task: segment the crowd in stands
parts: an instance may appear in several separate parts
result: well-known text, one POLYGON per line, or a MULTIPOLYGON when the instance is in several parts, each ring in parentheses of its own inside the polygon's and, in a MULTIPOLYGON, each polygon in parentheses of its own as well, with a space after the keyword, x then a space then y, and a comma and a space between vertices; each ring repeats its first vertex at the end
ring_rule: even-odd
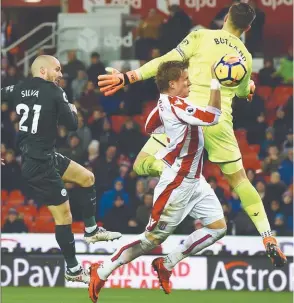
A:
MULTIPOLYGON (((69 133, 64 126, 59 125, 56 146, 57 151, 86 167, 95 174, 98 203, 96 218, 99 223, 109 229, 130 233, 142 232, 148 220, 152 205, 153 191, 159 179, 147 177, 143 178, 136 175, 132 168, 133 161, 148 138, 143 129, 145 117, 155 103, 157 91, 154 82, 138 83, 139 87, 133 86, 113 97, 105 97, 100 94, 95 81, 95 75, 104 73, 105 69, 98 53, 92 53, 91 64, 87 69, 75 56, 73 50, 69 55, 69 63, 63 67, 64 77, 59 85, 67 92, 69 99, 78 107, 78 131, 69 133), (142 94, 145 85, 145 91, 149 90, 147 97, 142 94), (131 106, 137 101, 135 109, 131 106), (153 91, 150 96, 150 86, 153 91)), ((293 97, 290 92, 284 105, 268 110, 266 100, 258 91, 251 103, 240 99, 233 101, 234 123, 241 151, 244 146, 254 147, 258 157, 259 167, 246 165, 248 178, 253 183, 264 202, 273 229, 280 235, 287 235, 291 233, 293 219, 292 215, 293 197, 292 185, 293 179, 293 97), (275 117, 268 117, 273 110, 275 117)), ((34 201, 29 197, 24 198, 26 190, 21 178, 19 152, 15 144, 18 133, 18 119, 16 114, 4 101, 1 106, 2 134, 1 156, 5 158, 6 165, 2 167, 2 214, 8 216, 3 228, 3 232, 37 231, 31 223, 35 220, 25 220, 28 226, 18 221, 19 203, 23 209, 23 204, 42 209, 41 201, 34 201), (22 191, 22 195, 9 199, 10 195, 18 190, 22 191)), ((223 206, 229 228, 228 234, 251 235, 256 233, 255 229, 246 214, 242 211, 239 198, 228 186, 217 167, 206 161, 204 168, 204 174, 215 191, 223 206)), ((78 188, 71 184, 65 184, 69 193, 74 219, 78 221, 82 220, 80 209, 83 199, 78 188)), ((2 85, 12 85, 23 79, 14 68, 9 67, 6 76, 2 80, 2 85)), ((176 233, 189 233, 201 223, 188 218, 178 229, 176 233)), ((281 87, 268 87, 271 91, 281 87)))
MULTIPOLYGON (((191 19, 181 7, 177 5, 169 5, 169 14, 167 18, 164 18, 159 12, 154 9, 151 9, 146 17, 140 23, 135 34, 136 41, 135 44, 135 55, 138 60, 149 60, 151 50, 155 48, 160 50, 160 53, 163 55, 177 46, 181 41, 191 30, 203 27, 198 24, 193 24, 191 19)), ((250 31, 246 32, 246 46, 253 56, 261 54, 263 51, 263 31, 266 18, 265 14, 258 6, 257 0, 248 0, 249 4, 255 9, 256 17, 251 26, 250 31)), ((210 29, 221 29, 224 23, 224 19, 228 12, 231 5, 242 2, 242 0, 232 0, 232 3, 230 3, 219 11, 210 23, 210 29)))
MULTIPOLYGON (((158 178, 137 176, 132 167, 137 154, 149 138, 144 131, 144 124, 146 116, 154 106, 158 93, 153 79, 131 85, 110 98, 100 94, 96 80, 98 75, 105 73, 105 67, 97 52, 92 53, 89 67, 76 58, 76 51, 69 51, 68 56, 68 63, 62 67, 64 76, 59 84, 66 92, 69 100, 76 105, 78 112, 78 131, 70 132, 60 124, 57 135, 56 150, 90 170, 95 174, 97 197, 97 222, 110 230, 120 231, 124 233, 138 233, 143 231, 148 221, 152 206, 153 194, 158 178)), ((233 103, 234 126, 248 177, 263 200, 272 228, 278 236, 291 234, 293 227, 293 99, 292 82, 293 60, 292 49, 282 60, 279 68, 276 72, 272 59, 266 59, 263 69, 255 76, 258 87, 252 102, 236 98, 233 103)), ((21 159, 16 144, 18 133, 18 117, 8 104, 1 102, 1 155, 6 164, 2 168, 1 186, 2 190, 2 232, 54 232, 54 224, 50 215, 40 201, 35 201, 26 194, 26 188, 22 181, 20 167, 21 159)), ((175 47, 189 31, 192 26, 188 16, 176 6, 171 6, 171 17, 166 22, 152 9, 146 19, 142 21, 138 28, 136 48, 136 55, 142 64, 148 60, 157 57, 175 47), (175 28, 171 31, 178 34, 169 35, 170 28, 175 28)), ((205 160, 204 174, 222 204, 228 226, 228 235, 257 235, 256 229, 242 209, 240 199, 229 187, 218 167, 205 160)), ((67 182, 66 187, 68 191, 74 220, 73 231, 83 232, 81 213, 83 198, 78 187, 67 182)), ((15 84, 24 78, 13 65, 8 65, 2 72, 2 87, 15 84)), ((188 218, 177 228, 176 233, 190 233, 201 225, 199 221, 188 218)), ((262 26, 262 13, 260 13, 260 26, 262 26)), ((219 26, 219 22, 213 22, 213 26, 219 26)))
POLYGON ((285 85, 289 85, 292 86, 293 84, 293 47, 291 46, 288 50, 288 54, 284 57, 281 59, 279 68, 277 71, 274 67, 273 60, 269 59, 265 59, 264 66, 259 72, 259 81, 260 85, 264 85, 274 87, 281 84, 285 85))

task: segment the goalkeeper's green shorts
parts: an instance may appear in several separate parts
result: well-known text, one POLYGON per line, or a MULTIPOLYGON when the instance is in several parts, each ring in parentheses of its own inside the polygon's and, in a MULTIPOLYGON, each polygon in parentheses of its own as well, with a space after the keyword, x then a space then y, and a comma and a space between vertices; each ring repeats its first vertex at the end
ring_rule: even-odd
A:
MULTIPOLYGON (((208 153, 208 157, 210 161, 219 165, 223 173, 228 174, 232 174, 238 171, 243 168, 242 158, 240 151, 233 129, 233 123, 228 119, 226 119, 221 121, 217 124, 213 126, 209 126, 203 127, 205 148, 208 153)), ((143 148, 142 151, 147 153, 153 155, 163 147, 167 144, 167 138, 165 134, 161 134, 157 135, 152 135, 143 148)))

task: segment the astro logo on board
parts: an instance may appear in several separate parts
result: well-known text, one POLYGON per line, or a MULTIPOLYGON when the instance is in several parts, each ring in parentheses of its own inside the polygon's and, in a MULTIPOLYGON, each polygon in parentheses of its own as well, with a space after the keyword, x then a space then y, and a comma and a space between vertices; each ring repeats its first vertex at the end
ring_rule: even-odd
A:
POLYGON ((242 260, 236 258, 221 260, 211 260, 208 263, 208 269, 209 289, 221 289, 239 291, 245 290, 254 291, 262 291, 269 289, 272 291, 286 291, 293 290, 293 286, 292 282, 293 276, 293 263, 288 263, 285 267, 277 269, 273 267, 270 261, 263 257, 257 258, 242 258, 242 260))

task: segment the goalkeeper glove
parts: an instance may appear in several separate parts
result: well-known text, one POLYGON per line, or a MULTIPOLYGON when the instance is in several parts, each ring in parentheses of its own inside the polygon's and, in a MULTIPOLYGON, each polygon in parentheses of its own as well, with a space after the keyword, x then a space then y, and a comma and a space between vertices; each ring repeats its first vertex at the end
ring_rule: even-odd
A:
POLYGON ((100 91, 106 96, 109 96, 114 94, 125 86, 129 84, 131 84, 139 80, 139 79, 136 72, 134 71, 130 71, 126 73, 121 73, 117 70, 113 68, 107 67, 106 70, 107 72, 111 71, 111 74, 99 75, 98 78, 98 86, 100 87, 100 91))
POLYGON ((252 101, 254 93, 256 88, 255 84, 253 80, 252 79, 249 83, 250 92, 248 96, 247 95, 247 99, 250 103, 252 101))

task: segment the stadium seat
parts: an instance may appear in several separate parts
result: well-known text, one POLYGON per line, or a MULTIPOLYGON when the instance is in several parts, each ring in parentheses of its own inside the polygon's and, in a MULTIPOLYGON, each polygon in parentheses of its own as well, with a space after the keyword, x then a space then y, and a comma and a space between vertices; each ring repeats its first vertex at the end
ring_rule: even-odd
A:
POLYGON ((254 144, 250 145, 249 144, 249 149, 256 154, 259 154, 260 150, 260 145, 256 144, 252 145, 254 144))
POLYGON ((228 182, 225 178, 219 178, 217 181, 218 186, 222 187, 224 189, 224 193, 226 198, 229 199, 231 195, 231 191, 230 186, 228 182))
POLYGON ((236 129, 238 130, 234 130, 235 136, 239 138, 247 138, 247 131, 244 129, 236 129))
POLYGON ((19 213, 23 213, 25 215, 31 215, 32 217, 36 217, 38 213, 37 208, 33 205, 22 205, 18 207, 17 210, 19 213))
POLYGON ((258 158, 256 154, 248 153, 250 154, 246 154, 242 155, 242 159, 244 168, 247 169, 252 169, 256 171, 259 171, 261 168, 261 162, 258 158))
POLYGON ((119 133, 121 129, 121 128, 125 122, 126 121, 131 118, 127 117, 129 116, 112 116, 111 119, 112 128, 114 132, 119 133))
POLYGON ((9 193, 7 201, 7 204, 11 205, 11 207, 16 207, 24 202, 24 197, 20 190, 14 190, 9 193))
POLYGON ((276 119, 276 112, 275 108, 271 109, 267 109, 266 114, 266 123, 270 126, 272 126, 274 122, 276 119))
POLYGON ((273 89, 271 87, 267 86, 257 86, 256 90, 256 94, 258 95, 266 102, 268 101, 273 92, 273 89))
POLYGON ((10 208, 9 205, 2 205, 1 208, 1 222, 3 223, 5 220, 7 216, 9 208, 10 208))
POLYGON ((250 145, 243 143, 239 144, 239 146, 242 156, 247 156, 248 154, 255 155, 258 159, 258 155, 260 150, 260 145, 250 145))
POLYGON ((247 142, 242 142, 242 141, 240 142, 238 141, 239 148, 241 152, 242 155, 244 155, 251 152, 250 148, 247 142))
POLYGON ((1 214, 3 214, 3 213, 8 211, 9 210, 9 206, 7 205, 1 205, 1 214))
POLYGON ((221 170, 220 169, 216 164, 212 163, 209 161, 205 161, 203 168, 203 174, 207 179, 209 176, 213 176, 217 178, 217 177, 222 176, 221 170))
POLYGON ((18 207, 23 205, 24 201, 20 199, 18 200, 12 200, 8 199, 8 202, 7 200, 6 204, 9 208, 13 208, 17 209, 18 207))
POLYGON ((263 177, 266 183, 269 183, 270 181, 270 176, 268 175, 264 175, 264 177, 263 177))
POLYGON ((72 225, 72 232, 75 233, 84 233, 84 222, 80 221, 78 222, 73 222, 72 225))
POLYGON ((157 101, 150 101, 144 104, 143 112, 143 116, 147 118, 147 117, 149 114, 157 104, 157 101))
POLYGON ((6 190, 1 190, 1 199, 2 205, 7 201, 8 197, 8 191, 6 190))
POLYGON ((236 138, 239 146, 242 145, 248 145, 247 136, 247 131, 243 129, 239 129, 234 131, 235 135, 236 138))
POLYGON ((133 120, 139 125, 142 133, 145 134, 146 134, 145 129, 145 122, 146 120, 144 116, 142 115, 135 115, 134 117, 133 115, 133 120))
POLYGON ((38 232, 36 229, 36 222, 34 221, 28 221, 26 224, 28 228, 28 230, 30 233, 34 233, 38 232))
POLYGON ((37 220, 35 223, 34 230, 35 232, 42 233, 54 233, 55 231, 55 223, 53 222, 44 222, 41 220, 37 220))
POLYGON ((35 217, 35 221, 37 225, 41 225, 42 224, 46 225, 48 223, 54 222, 54 220, 52 216, 51 217, 47 216, 41 216, 37 215, 39 216, 35 217))
POLYGON ((53 221, 53 218, 51 213, 47 207, 45 206, 43 206, 39 209, 39 213, 37 214, 36 221, 40 221, 47 222, 53 221))
POLYGON ((32 215, 28 214, 23 214, 23 216, 21 216, 27 226, 31 225, 34 221, 34 217, 32 215))
POLYGON ((287 101, 293 94, 293 87, 291 86, 279 86, 277 87, 276 87, 271 98, 273 99, 276 106, 281 106, 285 105, 287 101))
POLYGON ((43 227, 42 228, 40 232, 49 233, 55 233, 55 222, 49 222, 43 227))
POLYGON ((268 101, 268 102, 265 103, 265 106, 268 112, 270 110, 275 110, 276 108, 280 106, 284 106, 287 102, 288 99, 293 95, 293 91, 292 87, 288 86, 280 86, 276 87, 268 101))
POLYGON ((275 99, 270 98, 267 102, 265 102, 266 115, 268 115, 268 112, 271 111, 271 112, 275 110, 277 106, 274 100, 275 99))

